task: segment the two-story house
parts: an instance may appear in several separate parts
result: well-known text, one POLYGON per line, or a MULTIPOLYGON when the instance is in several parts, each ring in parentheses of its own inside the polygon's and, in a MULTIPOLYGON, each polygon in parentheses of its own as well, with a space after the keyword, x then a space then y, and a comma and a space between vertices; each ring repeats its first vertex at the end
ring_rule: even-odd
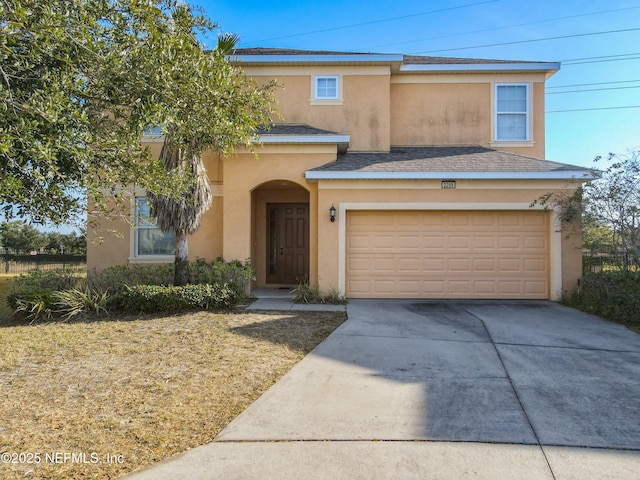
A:
MULTIPOLYGON (((581 233, 579 225, 562 222, 559 209, 532 206, 532 202, 550 192, 571 192, 590 174, 585 168, 545 160, 544 82, 561 67, 556 63, 444 58, 388 54, 324 52, 257 48, 236 50, 233 60, 259 82, 275 79, 285 87, 278 92, 278 108, 284 120, 261 134, 257 157, 241 150, 228 159, 206 154, 206 165, 215 198, 200 230, 189 239, 191 257, 251 260, 256 269, 256 287, 293 285, 304 279, 324 290, 335 288, 352 298, 483 298, 556 299, 576 287, 581 276, 581 233)), ((149 219, 143 192, 131 200, 131 213, 138 225, 118 224, 123 238, 109 238, 105 244, 88 246, 89 269, 119 264, 173 262, 171 234, 162 234, 149 219)), ((150 136, 144 138, 159 152, 162 138, 150 136)))

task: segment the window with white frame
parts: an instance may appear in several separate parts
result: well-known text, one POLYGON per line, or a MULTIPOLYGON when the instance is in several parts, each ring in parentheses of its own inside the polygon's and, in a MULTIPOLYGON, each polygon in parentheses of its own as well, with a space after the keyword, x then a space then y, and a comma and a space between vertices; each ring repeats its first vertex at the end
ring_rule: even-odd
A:
POLYGON ((162 126, 159 126, 149 125, 145 127, 143 135, 147 136, 161 136, 163 135, 162 126))
POLYGON ((151 214, 150 204, 146 198, 136 198, 136 215, 135 238, 135 256, 174 255, 175 251, 175 232, 162 232, 151 214))
POLYGON ((495 93, 496 103, 496 114, 495 131, 496 141, 529 141, 529 84, 497 84, 495 93))
POLYGON ((316 76, 315 79, 315 98, 319 100, 334 100, 339 98, 339 76, 316 76))

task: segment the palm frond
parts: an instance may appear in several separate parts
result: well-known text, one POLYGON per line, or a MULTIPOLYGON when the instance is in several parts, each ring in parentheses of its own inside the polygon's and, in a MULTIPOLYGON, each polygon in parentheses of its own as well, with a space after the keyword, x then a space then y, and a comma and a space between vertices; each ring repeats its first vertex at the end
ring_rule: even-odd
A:
POLYGON ((172 197, 161 195, 150 195, 152 207, 152 213, 155 217, 159 228, 163 231, 186 231, 189 235, 194 233, 200 228, 202 216, 211 206, 213 198, 206 170, 199 155, 190 153, 185 154, 173 146, 170 136, 166 136, 160 157, 166 169, 175 172, 180 175, 185 175, 191 179, 191 186, 179 197, 172 197))

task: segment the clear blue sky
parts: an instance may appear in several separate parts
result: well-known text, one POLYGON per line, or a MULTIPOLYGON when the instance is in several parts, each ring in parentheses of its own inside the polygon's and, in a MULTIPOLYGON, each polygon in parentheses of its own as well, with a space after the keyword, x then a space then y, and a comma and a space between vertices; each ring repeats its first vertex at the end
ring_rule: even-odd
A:
POLYGON ((190 2, 202 7, 209 18, 219 24, 221 30, 241 35, 241 47, 271 47, 387 53, 418 54, 440 56, 563 62, 561 70, 547 81, 546 116, 546 159, 590 167, 594 157, 612 152, 621 153, 640 147, 640 0, 591 0, 443 0, 439 1, 321 0, 283 0, 276 2, 203 0, 190 2), (565 112, 559 110, 582 110, 565 112))

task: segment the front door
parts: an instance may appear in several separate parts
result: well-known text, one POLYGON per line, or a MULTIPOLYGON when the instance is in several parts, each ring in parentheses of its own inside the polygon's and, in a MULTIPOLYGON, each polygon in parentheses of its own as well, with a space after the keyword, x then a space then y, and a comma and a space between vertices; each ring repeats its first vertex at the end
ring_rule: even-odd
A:
POLYGON ((309 204, 267 204, 267 255, 268 263, 267 282, 279 284, 295 284, 308 280, 309 268, 309 204))

